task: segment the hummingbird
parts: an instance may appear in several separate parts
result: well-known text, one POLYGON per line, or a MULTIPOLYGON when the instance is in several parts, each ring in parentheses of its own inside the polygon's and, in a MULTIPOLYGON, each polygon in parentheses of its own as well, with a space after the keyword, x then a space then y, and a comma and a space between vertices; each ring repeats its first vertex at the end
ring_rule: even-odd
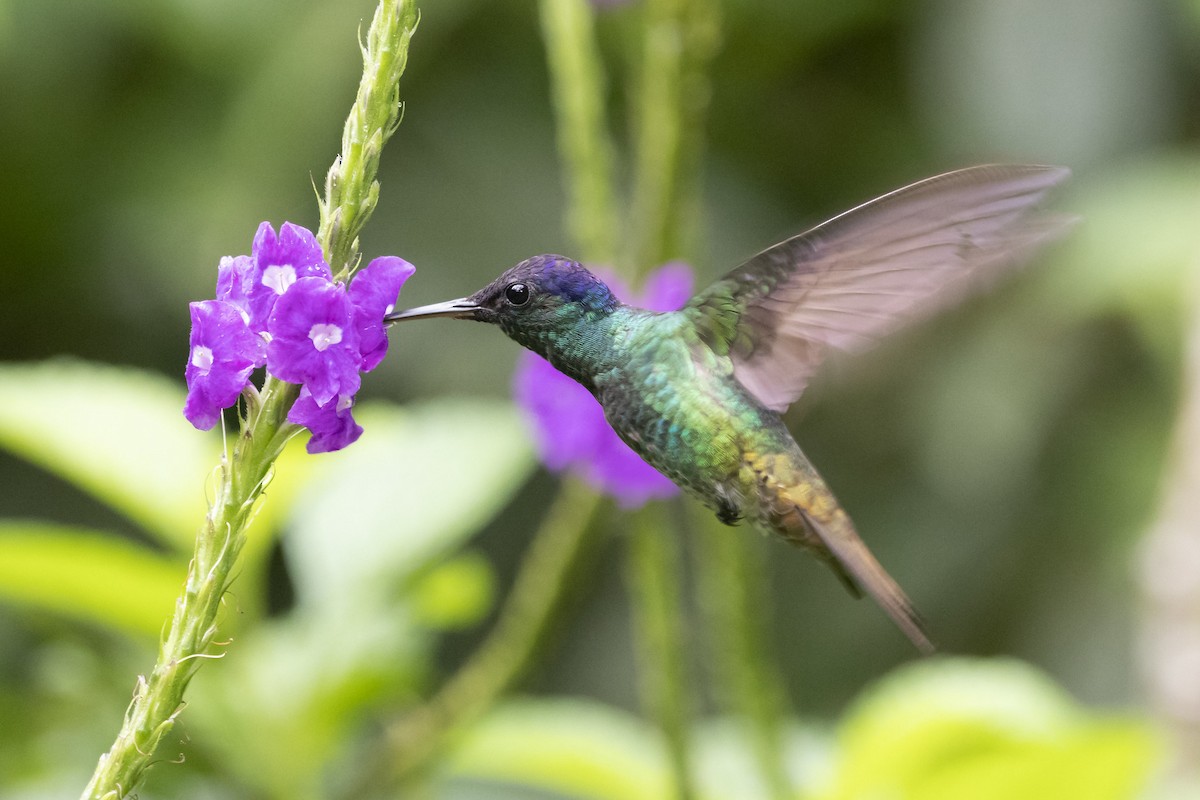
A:
POLYGON ((836 351, 860 351, 905 324, 944 308, 1027 260, 1039 245, 1061 234, 1070 220, 1037 209, 1046 194, 1070 175, 1066 168, 1037 165, 984 165, 938 175, 885 194, 758 253, 693 296, 680 311, 653 312, 621 303, 602 280, 571 258, 545 253, 520 262, 471 296, 388 314, 385 323, 444 317, 494 324, 513 341, 540 355, 595 395, 615 433, 645 460, 707 506, 727 525, 746 519, 825 561, 854 595, 869 594, 922 653, 935 648, 912 602, 870 551, 828 485, 801 450, 780 415, 800 396, 826 356, 836 351))

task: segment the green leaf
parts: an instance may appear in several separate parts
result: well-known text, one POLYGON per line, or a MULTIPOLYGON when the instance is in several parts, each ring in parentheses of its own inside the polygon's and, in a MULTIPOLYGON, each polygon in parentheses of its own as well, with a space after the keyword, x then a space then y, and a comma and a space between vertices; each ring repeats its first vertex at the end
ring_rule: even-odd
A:
MULTIPOLYGON (((448 758, 445 772, 450 781, 514 785, 535 789, 539 798, 543 793, 585 800, 655 800, 675 796, 663 738, 652 726, 632 714, 592 701, 572 699, 522 699, 500 705, 467 732, 448 758)), ((762 779, 744 720, 715 718, 697 725, 693 732, 693 768, 697 786, 697 800, 765 800, 772 795, 762 779)), ((827 735, 795 723, 786 726, 782 745, 793 786, 807 798, 828 783, 831 759, 827 735)))
POLYGON ((195 431, 182 416, 184 397, 181 379, 175 382, 146 372, 64 359, 36 364, 0 364, 0 446, 73 483, 134 520, 161 540, 187 551, 206 510, 205 481, 218 459, 217 438, 195 431))
POLYGON ((0 598, 111 627, 138 636, 157 637, 169 616, 186 574, 185 565, 130 542, 96 531, 37 522, 0 521, 0 598))
POLYGON ((1066 733, 1054 741, 1008 742, 990 752, 975 754, 928 776, 927 780, 914 787, 913 800, 956 800, 967 797, 977 800, 1057 800, 1069 797, 1087 798, 1091 800, 1134 800, 1141 797, 1150 772, 1157 760, 1156 743, 1144 724, 1114 721, 1094 724, 1066 733))
POLYGON ((408 578, 459 546, 491 519, 525 481, 533 465, 532 452, 515 410, 507 403, 458 400, 401 409, 384 406, 364 406, 358 416, 366 432, 354 446, 314 461, 311 481, 295 507, 285 546, 300 601, 333 611, 366 596, 389 597, 408 578))
POLYGON ((412 584, 408 593, 415 619, 426 627, 446 630, 466 628, 478 622, 489 611, 494 594, 494 579, 491 566, 480 553, 468 553, 436 566, 412 584))
POLYGON ((662 740, 650 727, 632 715, 596 703, 577 700, 514 701, 496 709, 468 732, 457 749, 449 756, 448 772, 455 777, 532 786, 572 797, 593 800, 657 800, 673 796, 662 740))
POLYGON ((851 798, 892 795, 919 800, 1035 798, 1086 797, 1098 800, 1134 797, 1146 780, 1158 754, 1157 744, 1146 724, 1093 717, 1085 713, 1045 676, 1017 661, 975 661, 935 660, 898 671, 866 696, 844 722, 840 736, 842 755, 831 798, 851 798))

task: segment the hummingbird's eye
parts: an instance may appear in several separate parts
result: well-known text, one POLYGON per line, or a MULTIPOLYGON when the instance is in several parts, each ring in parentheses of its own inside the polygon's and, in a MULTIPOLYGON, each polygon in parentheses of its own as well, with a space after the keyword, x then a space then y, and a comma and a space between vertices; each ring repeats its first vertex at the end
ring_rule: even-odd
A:
POLYGON ((530 293, 528 286, 523 283, 514 283, 505 288, 505 297, 510 304, 514 306, 523 306, 529 301, 530 293))

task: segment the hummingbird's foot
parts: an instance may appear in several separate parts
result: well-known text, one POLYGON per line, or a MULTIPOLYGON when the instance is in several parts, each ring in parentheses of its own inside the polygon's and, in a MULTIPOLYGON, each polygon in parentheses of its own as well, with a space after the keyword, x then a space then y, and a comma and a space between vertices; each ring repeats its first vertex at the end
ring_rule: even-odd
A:
POLYGON ((740 507, 726 499, 723 498, 718 501, 718 506, 716 510, 716 515, 719 521, 728 526, 734 526, 738 524, 743 517, 740 507))

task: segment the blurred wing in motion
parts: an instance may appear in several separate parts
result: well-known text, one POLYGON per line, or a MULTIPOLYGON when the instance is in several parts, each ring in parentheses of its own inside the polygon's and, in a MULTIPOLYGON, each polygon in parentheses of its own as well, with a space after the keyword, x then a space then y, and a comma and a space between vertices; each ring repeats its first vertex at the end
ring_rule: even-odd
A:
POLYGON ((861 351, 907 322, 927 316, 989 283, 989 279, 1025 261, 1037 246, 1064 233, 1072 218, 1037 212, 1036 205, 1071 173, 1066 168, 1034 165, 992 165, 969 168, 936 176, 886 194, 762 252, 701 291, 684 309, 711 348, 732 358, 735 378, 766 407, 780 412, 797 399, 829 350, 861 351))

